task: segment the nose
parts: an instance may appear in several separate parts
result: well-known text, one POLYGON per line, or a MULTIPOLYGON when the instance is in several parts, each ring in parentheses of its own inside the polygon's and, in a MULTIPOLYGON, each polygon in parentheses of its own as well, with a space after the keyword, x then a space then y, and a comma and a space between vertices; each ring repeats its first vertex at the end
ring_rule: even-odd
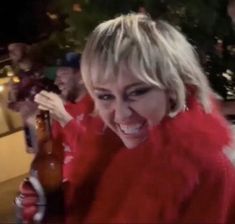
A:
POLYGON ((55 85, 60 85, 61 81, 62 80, 58 77, 57 76, 54 82, 55 85))
POLYGON ((128 102, 122 101, 116 101, 115 107, 114 110, 114 121, 118 123, 124 122, 130 118, 133 112, 128 102))

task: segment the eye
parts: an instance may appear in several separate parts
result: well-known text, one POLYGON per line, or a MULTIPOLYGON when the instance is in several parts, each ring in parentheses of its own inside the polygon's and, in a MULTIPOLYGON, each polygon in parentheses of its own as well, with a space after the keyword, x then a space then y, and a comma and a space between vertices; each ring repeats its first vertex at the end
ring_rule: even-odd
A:
POLYGON ((98 94, 97 97, 99 99, 105 101, 113 100, 114 98, 115 97, 111 94, 98 94))
POLYGON ((145 87, 143 88, 139 88, 132 91, 128 94, 128 97, 134 97, 143 95, 150 91, 152 89, 149 87, 145 87))

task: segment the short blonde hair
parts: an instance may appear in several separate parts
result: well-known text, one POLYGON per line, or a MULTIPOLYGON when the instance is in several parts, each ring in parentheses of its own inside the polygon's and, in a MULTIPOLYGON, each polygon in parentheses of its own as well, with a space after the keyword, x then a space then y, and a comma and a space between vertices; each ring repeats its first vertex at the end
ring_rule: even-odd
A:
POLYGON ((196 55, 193 48, 182 34, 166 22, 159 20, 155 22, 148 15, 130 13, 132 14, 123 15, 111 20, 104 22, 97 26, 90 36, 87 42, 82 56, 81 69, 82 77, 89 92, 93 93, 92 87, 93 81, 103 82, 116 78, 119 73, 119 70, 122 65, 126 65, 130 72, 142 81, 148 84, 153 85, 166 90, 171 95, 175 96, 175 104, 172 113, 176 114, 180 111, 184 110, 186 101, 187 86, 193 86, 198 99, 206 111, 210 111, 210 101, 209 99, 211 91, 206 78, 200 66, 196 55))

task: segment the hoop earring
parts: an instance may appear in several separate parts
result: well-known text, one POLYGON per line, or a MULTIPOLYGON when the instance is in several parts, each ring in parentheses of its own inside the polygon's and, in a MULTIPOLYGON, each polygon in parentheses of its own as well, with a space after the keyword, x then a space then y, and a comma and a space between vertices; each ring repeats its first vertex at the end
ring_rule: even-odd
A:
POLYGON ((175 107, 175 102, 171 97, 169 100, 169 109, 168 116, 171 118, 175 117, 177 114, 177 113, 175 110, 173 113, 173 111, 175 107))
POLYGON ((169 112, 168 115, 168 117, 173 118, 179 113, 177 112, 169 112))
POLYGON ((176 116, 181 112, 187 112, 189 109, 185 103, 182 110, 183 111, 173 111, 175 112, 171 111, 169 112, 168 115, 170 118, 174 118, 176 116))
POLYGON ((184 107, 183 112, 185 112, 189 111, 189 109, 187 105, 185 103, 184 105, 183 109, 184 107))

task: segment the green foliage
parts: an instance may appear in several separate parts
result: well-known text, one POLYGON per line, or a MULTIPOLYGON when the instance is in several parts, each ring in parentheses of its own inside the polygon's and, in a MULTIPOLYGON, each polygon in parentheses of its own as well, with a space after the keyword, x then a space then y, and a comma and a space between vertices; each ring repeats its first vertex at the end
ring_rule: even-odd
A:
POLYGON ((50 35, 49 39, 47 39, 36 44, 32 46, 32 56, 33 54, 35 60, 45 65, 55 65, 57 59, 62 57, 65 53, 66 52, 72 49, 70 45, 69 47, 67 44, 67 41, 65 37, 63 32, 55 32, 50 35))
MULTIPOLYGON (((230 19, 227 15, 227 0, 50 0, 55 13, 65 18, 65 26, 62 30, 52 34, 49 40, 42 44, 41 50, 47 48, 43 53, 47 61, 50 61, 50 57, 57 57, 64 52, 69 50, 82 51, 85 42, 89 34, 94 28, 98 24, 103 21, 111 18, 122 13, 127 13, 133 11, 137 12, 141 6, 154 18, 165 19, 180 29, 187 37, 192 44, 197 47, 198 52, 204 59, 204 65, 210 75, 209 79, 216 85, 219 83, 213 78, 217 76, 222 81, 222 73, 228 68, 234 71, 234 56, 228 55, 230 54, 225 48, 225 54, 218 57, 214 46, 217 39, 221 39, 227 44, 231 42, 234 43, 235 38, 230 19), (206 63, 208 55, 211 60, 209 66, 206 63)), ((224 83, 220 83, 218 89, 222 89, 226 96, 226 87, 224 83)))
POLYGON ((227 0, 111 0, 61 0, 54 0, 53 5, 59 13, 67 16, 66 21, 67 27, 64 31, 63 34, 69 46, 74 47, 78 49, 82 49, 87 37, 93 28, 99 23, 104 20, 111 18, 116 15, 133 11, 137 11, 140 6, 144 6, 146 9, 154 18, 159 17, 167 20, 171 23, 179 26, 186 35, 195 43, 200 46, 207 45, 211 45, 215 36, 222 38, 222 39, 232 35, 233 37, 233 33, 229 18, 226 13, 227 0), (73 4, 77 3, 81 6, 82 12, 73 11, 73 4))
POLYGON ((87 37, 96 25, 103 21, 113 17, 115 15, 120 14, 124 12, 127 12, 132 9, 132 5, 138 5, 137 1, 111 0, 113 1, 105 0, 85 0, 81 1, 71 0, 59 0, 54 2, 54 7, 58 10, 60 14, 66 14, 67 16, 66 21, 67 27, 64 31, 64 36, 67 41, 67 45, 71 46, 80 51, 83 47, 87 37), (79 12, 73 10, 73 5, 78 2, 82 10, 79 12))

